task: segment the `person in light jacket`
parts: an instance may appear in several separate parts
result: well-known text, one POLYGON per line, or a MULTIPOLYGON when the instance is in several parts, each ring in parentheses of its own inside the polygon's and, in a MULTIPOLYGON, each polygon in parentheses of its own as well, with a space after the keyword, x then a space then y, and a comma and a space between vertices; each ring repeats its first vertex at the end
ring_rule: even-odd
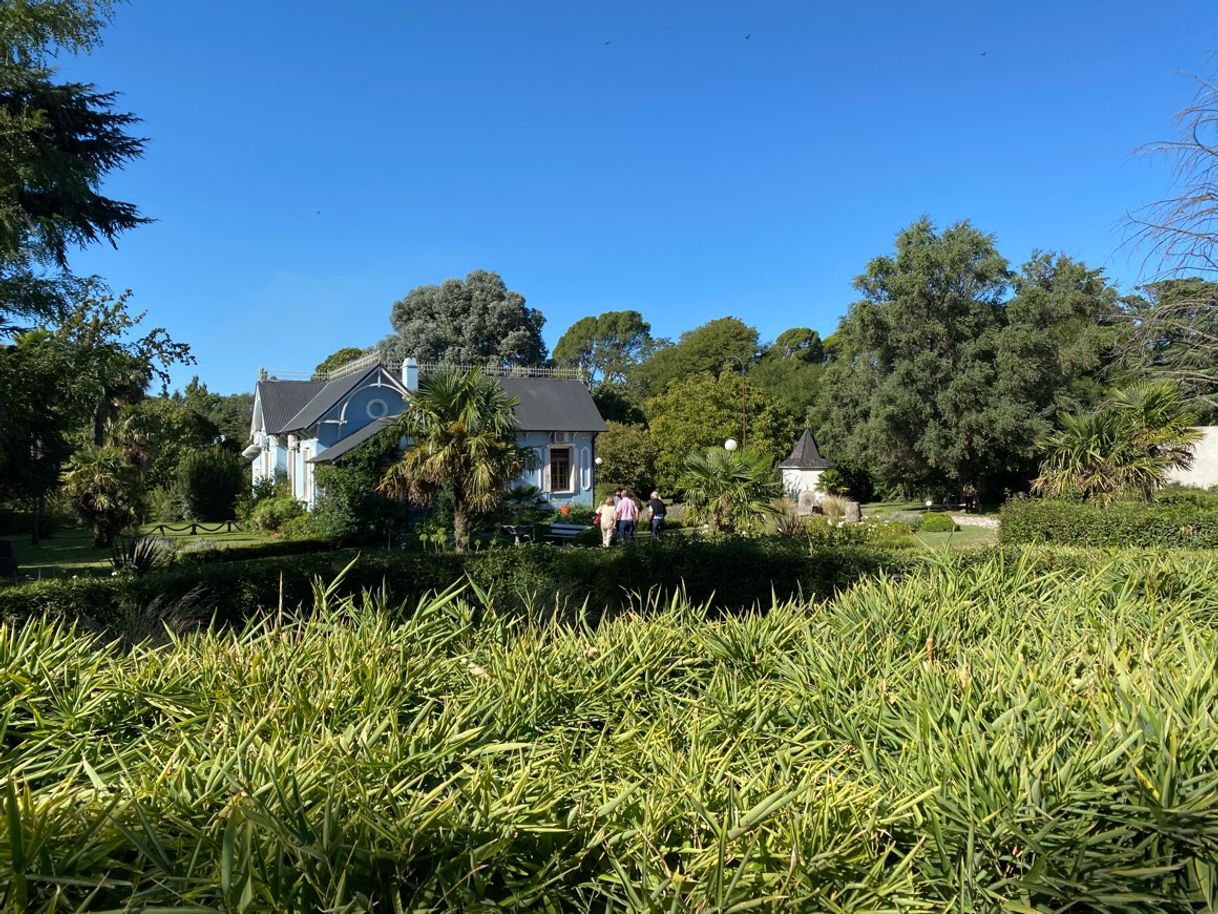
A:
POLYGON ((617 523, 616 510, 613 495, 607 497, 599 510, 599 523, 602 539, 602 547, 607 548, 613 544, 617 523))

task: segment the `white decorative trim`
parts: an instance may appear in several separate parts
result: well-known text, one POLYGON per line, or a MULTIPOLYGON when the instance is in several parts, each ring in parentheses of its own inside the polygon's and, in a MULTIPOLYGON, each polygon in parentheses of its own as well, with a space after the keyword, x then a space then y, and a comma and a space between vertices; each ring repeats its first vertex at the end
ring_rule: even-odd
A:
POLYGON ((389 408, 384 400, 378 398, 370 400, 367 404, 365 410, 368 417, 374 420, 382 418, 388 414, 389 408), (374 412, 373 407, 379 405, 380 412, 374 412))

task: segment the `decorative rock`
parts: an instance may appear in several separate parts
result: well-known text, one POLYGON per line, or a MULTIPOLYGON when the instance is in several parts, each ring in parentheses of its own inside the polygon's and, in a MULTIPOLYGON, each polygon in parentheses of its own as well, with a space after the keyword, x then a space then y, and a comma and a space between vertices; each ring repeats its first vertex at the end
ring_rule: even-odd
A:
POLYGON ((816 492, 809 490, 805 490, 799 494, 799 498, 796 512, 798 517, 804 517, 813 515, 816 511, 817 505, 816 492))
POLYGON ((859 523, 862 521, 861 508, 860 504, 855 501, 848 501, 846 507, 844 521, 847 523, 859 523))

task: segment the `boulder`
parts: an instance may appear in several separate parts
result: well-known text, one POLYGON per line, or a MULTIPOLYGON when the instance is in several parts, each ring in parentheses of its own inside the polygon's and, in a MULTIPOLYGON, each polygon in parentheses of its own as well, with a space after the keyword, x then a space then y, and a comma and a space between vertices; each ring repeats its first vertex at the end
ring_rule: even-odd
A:
POLYGON ((848 501, 846 507, 844 517, 844 521, 848 523, 859 523, 862 521, 861 506, 857 501, 848 501))

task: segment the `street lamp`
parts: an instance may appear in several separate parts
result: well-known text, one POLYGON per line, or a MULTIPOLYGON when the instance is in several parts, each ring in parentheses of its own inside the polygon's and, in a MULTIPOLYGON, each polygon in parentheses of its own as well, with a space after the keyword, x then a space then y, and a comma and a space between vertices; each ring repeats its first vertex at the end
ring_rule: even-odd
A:
POLYGON ((735 439, 729 437, 724 443, 724 447, 727 451, 732 452, 736 450, 738 445, 735 439))

